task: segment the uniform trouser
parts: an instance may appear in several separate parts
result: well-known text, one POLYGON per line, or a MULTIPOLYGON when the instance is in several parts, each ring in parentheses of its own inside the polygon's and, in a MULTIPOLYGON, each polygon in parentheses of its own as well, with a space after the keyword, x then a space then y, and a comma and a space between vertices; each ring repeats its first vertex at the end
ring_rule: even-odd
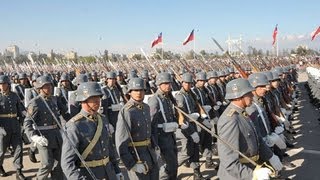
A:
POLYGON ((1 133, 0 136, 0 165, 3 165, 4 157, 5 154, 7 149, 10 145, 13 147, 14 154, 13 163, 16 169, 22 169, 23 167, 22 162, 23 158, 22 149, 22 138, 20 133, 13 133, 7 132, 7 135, 5 136, 4 137, 1 133))
POLYGON ((173 180, 177 179, 178 160, 177 159, 177 150, 176 141, 173 133, 168 133, 160 132, 162 133, 158 133, 158 144, 160 148, 161 152, 161 161, 159 161, 160 171, 159 179, 168 180, 173 180))
POLYGON ((189 160, 190 164, 190 165, 193 169, 198 168, 196 167, 198 166, 193 164, 198 164, 199 160, 199 143, 194 143, 192 138, 191 137, 191 136, 186 137, 188 138, 182 138, 181 141, 181 149, 178 153, 178 165, 180 166, 188 160, 189 160))
POLYGON ((158 180, 159 178, 159 169, 157 165, 158 164, 154 164, 154 166, 150 168, 147 174, 137 173, 132 170, 128 170, 128 175, 130 180, 158 180))
POLYGON ((51 172, 51 179, 55 179, 60 180, 64 178, 64 177, 60 164, 61 153, 61 149, 59 147, 55 148, 44 147, 39 145, 37 145, 37 146, 39 153, 41 162, 41 166, 38 171, 37 175, 37 179, 41 180, 42 179, 48 179, 49 172, 50 174, 51 172))
POLYGON ((213 141, 211 134, 204 130, 201 130, 200 134, 199 132, 200 138, 200 143, 199 141, 200 146, 200 150, 203 155, 203 157, 207 157, 205 158, 211 160, 213 154, 212 151, 212 139, 213 141))

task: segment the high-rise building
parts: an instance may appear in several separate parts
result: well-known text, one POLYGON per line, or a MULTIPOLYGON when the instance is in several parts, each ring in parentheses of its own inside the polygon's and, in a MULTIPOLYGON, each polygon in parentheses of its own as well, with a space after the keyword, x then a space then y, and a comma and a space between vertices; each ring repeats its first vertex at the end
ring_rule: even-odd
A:
POLYGON ((8 46, 5 51, 4 54, 6 56, 8 56, 14 58, 14 59, 19 56, 19 47, 15 45, 10 45, 12 46, 8 46))

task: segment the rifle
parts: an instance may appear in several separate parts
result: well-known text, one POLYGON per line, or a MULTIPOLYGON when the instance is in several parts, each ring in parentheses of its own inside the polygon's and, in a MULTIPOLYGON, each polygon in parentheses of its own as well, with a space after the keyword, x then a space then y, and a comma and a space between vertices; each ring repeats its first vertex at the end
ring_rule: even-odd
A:
POLYGON ((229 53, 228 51, 224 51, 224 50, 217 41, 213 38, 212 37, 213 42, 218 46, 218 48, 228 56, 230 61, 233 65, 238 71, 242 77, 243 78, 247 79, 248 77, 248 75, 246 73, 240 66, 233 58, 229 53))

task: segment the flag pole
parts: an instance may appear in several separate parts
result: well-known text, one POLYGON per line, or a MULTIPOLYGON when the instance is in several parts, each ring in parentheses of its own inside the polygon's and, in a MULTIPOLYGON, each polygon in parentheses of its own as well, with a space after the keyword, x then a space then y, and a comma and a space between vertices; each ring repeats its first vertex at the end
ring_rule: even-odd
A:
POLYGON ((195 34, 195 30, 194 33, 194 38, 193 47, 194 55, 193 53, 194 59, 195 61, 195 55, 196 57, 195 52, 195 43, 196 39, 195 36, 196 38, 195 34))
POLYGON ((278 34, 277 32, 276 45, 276 55, 278 58, 278 49, 279 51, 278 42, 278 34))
POLYGON ((164 44, 163 46, 163 42, 161 42, 162 44, 162 51, 161 52, 162 60, 164 60, 163 53, 164 49, 163 51, 164 44))

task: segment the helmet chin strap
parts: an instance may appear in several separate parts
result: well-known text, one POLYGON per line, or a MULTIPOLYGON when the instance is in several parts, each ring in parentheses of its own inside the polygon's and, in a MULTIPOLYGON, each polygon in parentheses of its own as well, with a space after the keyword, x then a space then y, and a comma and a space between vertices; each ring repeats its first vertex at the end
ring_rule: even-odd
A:
POLYGON ((90 113, 94 114, 95 113, 97 112, 91 107, 93 106, 90 106, 87 102, 86 100, 85 103, 89 109, 90 113))

